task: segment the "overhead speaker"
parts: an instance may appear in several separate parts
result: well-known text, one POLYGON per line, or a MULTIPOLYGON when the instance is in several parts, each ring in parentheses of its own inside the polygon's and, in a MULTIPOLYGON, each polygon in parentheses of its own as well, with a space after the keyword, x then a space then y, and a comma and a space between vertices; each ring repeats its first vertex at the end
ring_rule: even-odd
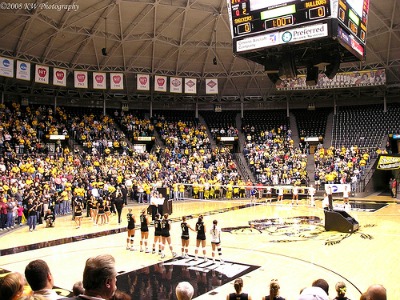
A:
POLYGON ((217 59, 215 56, 213 59, 213 65, 217 65, 217 59))
POLYGON ((105 48, 103 48, 101 49, 102 53, 103 56, 107 56, 107 49, 105 48))
POLYGON ((272 83, 276 85, 281 83, 281 80, 278 74, 279 73, 269 73, 267 74, 269 79, 270 79, 272 83))
POLYGON ((297 70, 295 64, 294 57, 290 54, 282 58, 281 64, 280 66, 278 75, 281 80, 294 79, 297 77, 297 70))
POLYGON ((308 67, 307 68, 306 85, 309 86, 313 86, 317 84, 318 80, 318 71, 319 71, 318 67, 312 66, 310 66, 308 67))
POLYGON ((326 66, 325 70, 325 74, 328 78, 332 80, 334 78, 338 71, 340 67, 340 58, 341 57, 337 56, 330 62, 330 64, 326 66))

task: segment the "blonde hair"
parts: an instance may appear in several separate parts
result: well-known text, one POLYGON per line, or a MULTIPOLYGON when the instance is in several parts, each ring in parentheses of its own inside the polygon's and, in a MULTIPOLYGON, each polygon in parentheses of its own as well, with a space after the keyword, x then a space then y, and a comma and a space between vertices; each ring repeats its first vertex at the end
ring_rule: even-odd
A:
POLYGON ((22 295, 23 292, 24 286, 21 281, 21 279, 24 279, 23 275, 19 273, 15 272, 7 274, 4 278, 3 277, 0 281, 0 298, 3 300, 12 300, 22 295))

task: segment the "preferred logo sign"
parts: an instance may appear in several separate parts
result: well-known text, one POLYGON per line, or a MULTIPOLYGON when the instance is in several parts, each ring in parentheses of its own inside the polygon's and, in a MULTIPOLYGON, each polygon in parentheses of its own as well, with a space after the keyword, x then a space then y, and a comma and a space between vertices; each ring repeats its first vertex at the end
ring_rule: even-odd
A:
POLYGON ((85 71, 74 71, 74 84, 75 88, 88 88, 88 79, 87 72, 85 71))
POLYGON ((17 64, 16 77, 18 79, 29 81, 31 80, 31 64, 28 62, 21 61, 17 60, 17 64))
POLYGON ((123 73, 110 73, 110 87, 111 89, 122 90, 123 88, 123 73))
POLYGON ((150 89, 150 76, 147 74, 138 74, 137 77, 137 90, 142 91, 149 91, 150 89))
POLYGON ((59 86, 66 86, 66 78, 67 76, 66 71, 65 69, 55 68, 53 70, 53 84, 59 86))
POLYGON ((167 78, 168 77, 164 76, 155 75, 154 86, 154 90, 158 92, 167 92, 167 78))
POLYGON ((49 82, 49 67, 40 65, 36 65, 35 68, 35 82, 39 83, 48 84, 49 82))
POLYGON ((106 89, 106 73, 94 72, 93 75, 93 88, 96 89, 106 89))

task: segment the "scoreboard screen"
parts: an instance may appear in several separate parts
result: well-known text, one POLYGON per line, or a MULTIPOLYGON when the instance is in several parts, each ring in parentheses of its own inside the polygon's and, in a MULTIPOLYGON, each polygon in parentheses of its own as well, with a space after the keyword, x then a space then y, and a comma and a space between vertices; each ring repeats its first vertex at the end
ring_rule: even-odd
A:
POLYGON ((369 0, 339 0, 338 14, 337 17, 340 23, 351 35, 355 37, 364 45, 366 41, 367 25, 368 18, 369 4, 369 0))

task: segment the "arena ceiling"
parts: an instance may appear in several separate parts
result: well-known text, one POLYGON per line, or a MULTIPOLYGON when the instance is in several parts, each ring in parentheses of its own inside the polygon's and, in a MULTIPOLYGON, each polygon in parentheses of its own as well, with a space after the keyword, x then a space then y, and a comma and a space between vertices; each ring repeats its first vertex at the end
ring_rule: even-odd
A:
MULTIPOLYGON (((125 91, 119 95, 107 93, 106 98, 118 98, 122 101, 136 99, 150 99, 150 95, 136 93, 136 74, 141 73, 198 78, 200 91, 205 91, 204 78, 215 77, 219 79, 220 96, 216 97, 200 92, 198 96, 161 96, 153 95, 153 101, 173 100, 215 102, 228 101, 277 101, 286 99, 287 95, 277 91, 265 73, 263 67, 233 55, 226 0, 94 0, 22 1, 11 0, 6 2, 22 5, 23 9, 0 9, 0 55, 12 57, 37 63, 65 68, 69 70, 116 71, 125 73, 125 91), (70 5, 71 9, 67 10, 59 5, 70 5), (107 56, 102 54, 102 48, 107 48, 107 56), (31 9, 33 2, 37 8, 31 9), (215 56, 217 63, 212 63, 215 56)), ((398 94, 400 82, 400 0, 371 0, 368 25, 366 62, 341 64, 341 71, 377 68, 386 68, 388 86, 377 89, 357 89, 336 91, 335 94, 347 93, 360 97, 364 94, 375 96, 398 94)), ((99 92, 59 88, 32 83, 22 83, 10 79, 0 78, 2 89, 8 92, 21 92, 33 95, 41 95, 76 98, 99 97, 99 92)), ((320 92, 291 93, 289 97, 305 97, 334 94, 326 91, 320 92)))

